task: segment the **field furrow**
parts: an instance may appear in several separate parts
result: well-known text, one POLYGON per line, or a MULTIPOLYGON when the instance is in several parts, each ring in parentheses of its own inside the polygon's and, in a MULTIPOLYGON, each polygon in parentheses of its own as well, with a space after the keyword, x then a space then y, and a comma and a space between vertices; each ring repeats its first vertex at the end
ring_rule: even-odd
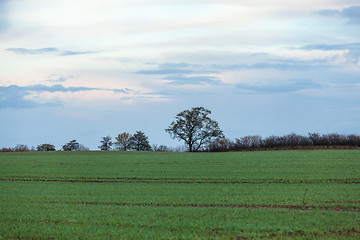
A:
POLYGON ((284 180, 275 180, 269 179, 250 181, 232 181, 220 180, 212 181, 196 179, 153 179, 145 178, 105 179, 54 179, 44 178, 22 177, 9 177, 7 178, 0 178, 0 181, 12 181, 35 182, 60 182, 83 183, 137 183, 135 182, 144 183, 163 183, 186 184, 314 184, 331 183, 354 184, 360 184, 360 179, 335 179, 313 180, 294 180, 290 181, 284 180))
POLYGON ((234 208, 257 209, 281 209, 304 210, 309 211, 314 210, 338 211, 360 212, 360 207, 351 207, 329 206, 323 206, 307 205, 303 206, 291 205, 244 205, 209 204, 207 205, 197 204, 171 204, 149 203, 136 203, 114 202, 36 202, 42 204, 56 204, 85 205, 102 205, 125 206, 131 206, 154 207, 172 207, 179 208, 177 207, 200 208, 234 208))

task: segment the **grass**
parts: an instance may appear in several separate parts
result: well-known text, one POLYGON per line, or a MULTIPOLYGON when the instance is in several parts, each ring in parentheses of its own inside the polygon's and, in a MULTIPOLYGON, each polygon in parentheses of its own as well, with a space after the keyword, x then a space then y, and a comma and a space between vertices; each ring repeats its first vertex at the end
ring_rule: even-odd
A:
POLYGON ((223 153, 176 153, 100 152, 0 153, 0 239, 356 239, 360 238, 360 150, 322 150, 320 151, 282 151, 223 153))

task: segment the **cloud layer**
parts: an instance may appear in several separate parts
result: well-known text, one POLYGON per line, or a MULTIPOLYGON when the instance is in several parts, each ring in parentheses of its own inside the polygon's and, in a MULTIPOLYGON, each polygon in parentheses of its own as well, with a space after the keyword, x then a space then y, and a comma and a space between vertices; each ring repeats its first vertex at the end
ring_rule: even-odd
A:
MULTIPOLYGON (((43 103, 39 103, 30 96, 36 95, 40 93, 72 93, 88 91, 110 91, 116 93, 120 93, 127 94, 132 90, 128 89, 105 89, 101 88, 79 87, 65 87, 61 84, 57 84, 49 86, 45 85, 37 84, 38 85, 25 86, 21 86, 13 85, 6 87, 0 87, 0 108, 31 108, 38 107, 44 105, 43 103)), ((53 104, 57 105, 61 103, 58 102, 50 102, 45 103, 47 104, 53 104)))
MULTIPOLYGON (((360 72, 360 1, 354 0, 284 1, 247 0, 241 1, 227 0, 223 1, 205 0, 186 1, 144 0, 120 1, 106 0, 102 1, 68 0, 54 2, 38 0, 10 1, 0 0, 0 114, 7 117, 0 120, 0 132, 4 133, 0 145, 15 144, 25 131, 16 130, 15 121, 19 125, 34 124, 34 131, 26 136, 23 143, 37 144, 35 128, 41 129, 41 123, 50 122, 62 129, 61 134, 54 130, 50 141, 60 141, 55 137, 62 134, 80 136, 84 139, 131 130, 143 130, 157 144, 171 144, 171 139, 162 131, 178 112, 194 106, 204 106, 212 110, 227 135, 233 137, 249 134, 286 134, 290 132, 337 132, 351 133, 359 130, 360 114, 359 110, 360 72), (65 122, 74 123, 74 127, 68 131, 65 122)), ((99 144, 90 139, 88 144, 93 150, 99 144)))

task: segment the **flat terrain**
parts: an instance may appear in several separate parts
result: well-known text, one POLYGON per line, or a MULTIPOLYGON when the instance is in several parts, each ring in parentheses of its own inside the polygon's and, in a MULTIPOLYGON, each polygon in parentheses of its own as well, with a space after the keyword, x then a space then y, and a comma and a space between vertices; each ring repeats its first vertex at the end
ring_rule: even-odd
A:
POLYGON ((0 153, 0 239, 360 239, 360 150, 323 150, 321 151, 281 151, 222 153, 88 152, 52 152, 0 153))

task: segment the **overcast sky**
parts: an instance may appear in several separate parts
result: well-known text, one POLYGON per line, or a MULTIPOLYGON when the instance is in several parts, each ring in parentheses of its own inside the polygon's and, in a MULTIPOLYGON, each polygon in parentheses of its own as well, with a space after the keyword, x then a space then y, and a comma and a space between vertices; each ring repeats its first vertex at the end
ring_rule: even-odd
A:
POLYGON ((174 146, 181 145, 164 131, 179 112, 192 107, 203 106, 212 111, 211 117, 217 121, 227 137, 231 139, 251 134, 265 136, 282 135, 290 133, 305 134, 310 132, 329 133, 360 134, 360 0, 241 0, 120 0, 61 0, 57 1, 37 0, 0 0, 0 147, 13 147, 17 144, 37 145, 43 143, 53 143, 57 149, 70 140, 75 139, 80 143, 95 150, 103 136, 109 135, 113 137, 122 132, 143 131, 149 138, 151 144, 174 146))

